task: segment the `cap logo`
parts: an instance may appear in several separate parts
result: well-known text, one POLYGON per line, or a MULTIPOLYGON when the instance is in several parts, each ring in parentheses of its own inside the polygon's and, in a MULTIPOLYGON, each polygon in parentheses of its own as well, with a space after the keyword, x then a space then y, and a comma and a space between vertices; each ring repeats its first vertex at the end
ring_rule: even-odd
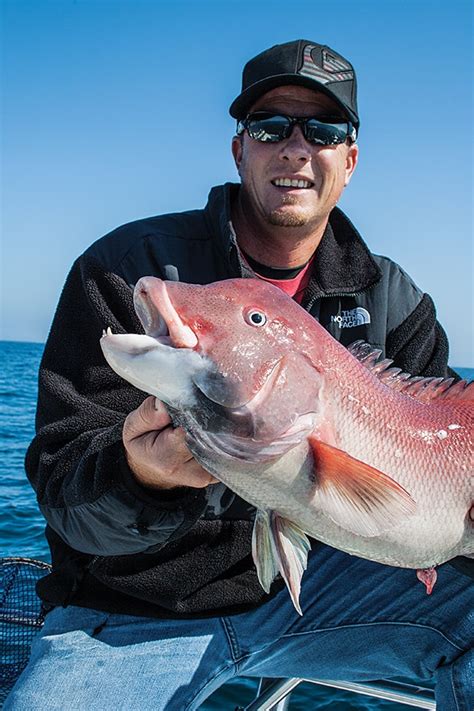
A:
POLYGON ((309 44, 305 46, 303 54, 303 63, 298 73, 304 76, 310 77, 323 84, 338 81, 354 80, 354 73, 350 65, 343 59, 330 53, 324 49, 322 51, 322 67, 313 60, 312 52, 317 46, 309 44))

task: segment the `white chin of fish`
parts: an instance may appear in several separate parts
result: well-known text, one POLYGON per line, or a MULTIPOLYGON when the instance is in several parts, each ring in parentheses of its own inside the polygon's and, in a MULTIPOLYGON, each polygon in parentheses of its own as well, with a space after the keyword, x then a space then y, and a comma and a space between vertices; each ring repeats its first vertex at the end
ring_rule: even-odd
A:
POLYGON ((168 335, 156 339, 148 335, 132 334, 113 334, 109 328, 102 336, 100 343, 105 359, 115 372, 140 390, 157 397, 166 403, 175 407, 181 405, 190 405, 195 401, 193 379, 206 365, 205 359, 197 352, 187 348, 176 348, 171 345, 168 335))

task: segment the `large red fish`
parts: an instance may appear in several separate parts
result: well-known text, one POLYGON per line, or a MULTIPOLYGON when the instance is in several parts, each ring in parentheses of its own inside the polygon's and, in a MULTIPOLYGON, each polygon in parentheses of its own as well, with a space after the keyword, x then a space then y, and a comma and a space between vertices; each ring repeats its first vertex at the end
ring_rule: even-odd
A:
POLYGON ((435 566, 459 555, 474 556, 474 480, 473 431, 474 383, 408 377, 364 343, 345 349, 308 313, 276 287, 256 279, 235 279, 201 286, 144 277, 135 285, 135 307, 147 335, 107 334, 100 340, 106 359, 114 370, 134 385, 168 403, 174 422, 185 428, 190 449, 201 465, 257 509, 253 540, 253 555, 261 584, 266 591, 279 571, 283 575, 298 612, 300 584, 309 548, 308 535, 346 552, 386 564, 416 569, 430 593, 436 579, 435 566))

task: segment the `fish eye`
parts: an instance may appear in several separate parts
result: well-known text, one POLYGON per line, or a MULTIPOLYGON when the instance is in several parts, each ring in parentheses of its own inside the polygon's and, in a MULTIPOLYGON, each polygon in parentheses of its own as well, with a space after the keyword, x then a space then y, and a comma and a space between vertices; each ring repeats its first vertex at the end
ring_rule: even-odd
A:
POLYGON ((245 319, 250 325, 258 327, 264 326, 267 321, 267 318, 265 313, 257 309, 251 309, 245 314, 245 319))

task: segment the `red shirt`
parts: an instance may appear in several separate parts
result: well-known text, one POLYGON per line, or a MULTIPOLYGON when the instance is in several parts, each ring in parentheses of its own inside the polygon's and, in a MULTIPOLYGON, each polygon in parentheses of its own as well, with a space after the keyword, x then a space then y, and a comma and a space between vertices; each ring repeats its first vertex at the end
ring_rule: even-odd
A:
POLYGON ((283 290, 288 295, 300 304, 301 304, 305 291, 310 279, 314 258, 314 254, 313 256, 300 272, 295 277, 288 279, 274 279, 262 276, 256 272, 257 277, 272 284, 283 290))

